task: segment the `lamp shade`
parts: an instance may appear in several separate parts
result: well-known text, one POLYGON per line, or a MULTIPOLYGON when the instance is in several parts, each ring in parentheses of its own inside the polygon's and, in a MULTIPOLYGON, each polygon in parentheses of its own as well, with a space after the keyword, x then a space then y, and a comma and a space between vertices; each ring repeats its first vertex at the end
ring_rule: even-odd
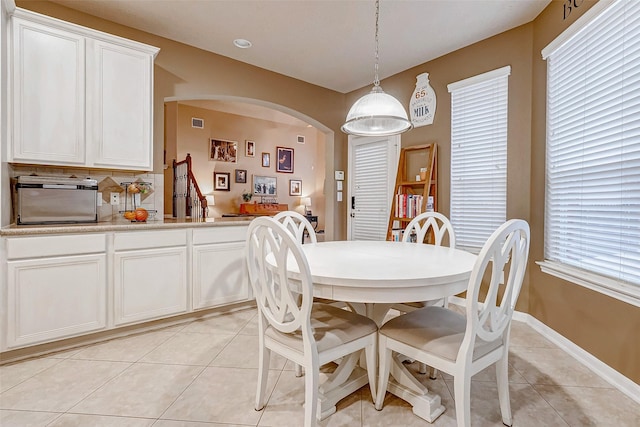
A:
POLYGON ((386 136, 399 134, 412 129, 413 125, 408 119, 407 113, 401 103, 392 96, 385 93, 378 84, 374 86, 370 93, 364 96, 354 103, 347 116, 345 124, 341 128, 343 132, 354 135, 363 136, 386 136))
POLYGON ((311 198, 309 197, 302 197, 301 200, 301 204, 305 205, 310 207, 311 205, 311 198))

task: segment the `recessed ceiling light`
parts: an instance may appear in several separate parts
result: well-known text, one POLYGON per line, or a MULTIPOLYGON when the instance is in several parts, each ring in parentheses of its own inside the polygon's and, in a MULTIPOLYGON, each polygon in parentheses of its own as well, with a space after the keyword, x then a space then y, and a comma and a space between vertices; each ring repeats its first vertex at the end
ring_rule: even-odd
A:
POLYGON ((235 39, 233 42, 233 43, 236 47, 244 49, 249 48, 252 46, 252 43, 249 41, 245 39, 235 39))

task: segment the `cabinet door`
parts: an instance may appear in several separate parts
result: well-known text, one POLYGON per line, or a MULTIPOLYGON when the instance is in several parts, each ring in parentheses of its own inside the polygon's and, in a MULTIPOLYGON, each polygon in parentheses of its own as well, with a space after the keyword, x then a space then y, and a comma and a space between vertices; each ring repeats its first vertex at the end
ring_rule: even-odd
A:
POLYGON ((187 298, 186 247, 178 247, 120 252, 116 252, 114 256, 114 323, 119 325, 149 320, 186 312, 187 308, 187 298))
POLYGON ((50 341, 105 328, 106 324, 106 281, 105 264, 106 256, 102 254, 22 260, 8 262, 7 323, 8 329, 7 344, 9 348, 50 341))
POLYGON ((241 242, 227 243, 195 246, 193 250, 193 305, 194 309, 206 308, 228 303, 243 301, 249 299, 249 288, 244 251, 245 243, 241 242))
POLYGON ((82 36, 13 17, 13 138, 10 162, 41 163, 62 165, 69 164, 85 164, 85 40, 82 36))
POLYGON ((104 41, 94 40, 90 42, 92 54, 88 64, 88 104, 90 115, 90 144, 94 166, 144 170, 152 170, 152 143, 153 55, 104 41))

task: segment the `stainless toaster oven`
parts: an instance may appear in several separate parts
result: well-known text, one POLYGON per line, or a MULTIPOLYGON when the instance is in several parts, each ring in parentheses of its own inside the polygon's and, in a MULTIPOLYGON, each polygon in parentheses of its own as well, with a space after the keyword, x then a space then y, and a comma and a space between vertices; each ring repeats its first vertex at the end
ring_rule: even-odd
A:
POLYGON ((86 223, 97 222, 97 180, 89 179, 31 176, 19 176, 16 183, 17 203, 16 222, 21 225, 34 224, 53 224, 86 223))

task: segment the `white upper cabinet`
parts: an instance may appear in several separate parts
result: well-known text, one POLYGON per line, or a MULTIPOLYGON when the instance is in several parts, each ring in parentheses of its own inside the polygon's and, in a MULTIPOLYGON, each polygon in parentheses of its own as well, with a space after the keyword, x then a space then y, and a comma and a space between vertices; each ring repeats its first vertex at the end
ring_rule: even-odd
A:
POLYGON ((153 170, 153 60, 160 49, 17 8, 12 17, 12 89, 13 117, 12 143, 8 155, 10 162, 55 165, 72 165, 96 168, 138 170, 153 170))
POLYGON ((83 36, 14 17, 13 25, 13 162, 22 162, 84 165, 85 159, 85 40, 83 36))
POLYGON ((93 98, 88 97, 89 102, 86 110, 91 111, 88 134, 93 152, 94 167, 130 168, 148 170, 152 168, 152 94, 153 57, 146 52, 103 41, 96 40, 92 42, 93 59, 91 63, 93 67, 87 79, 88 87, 93 98))

